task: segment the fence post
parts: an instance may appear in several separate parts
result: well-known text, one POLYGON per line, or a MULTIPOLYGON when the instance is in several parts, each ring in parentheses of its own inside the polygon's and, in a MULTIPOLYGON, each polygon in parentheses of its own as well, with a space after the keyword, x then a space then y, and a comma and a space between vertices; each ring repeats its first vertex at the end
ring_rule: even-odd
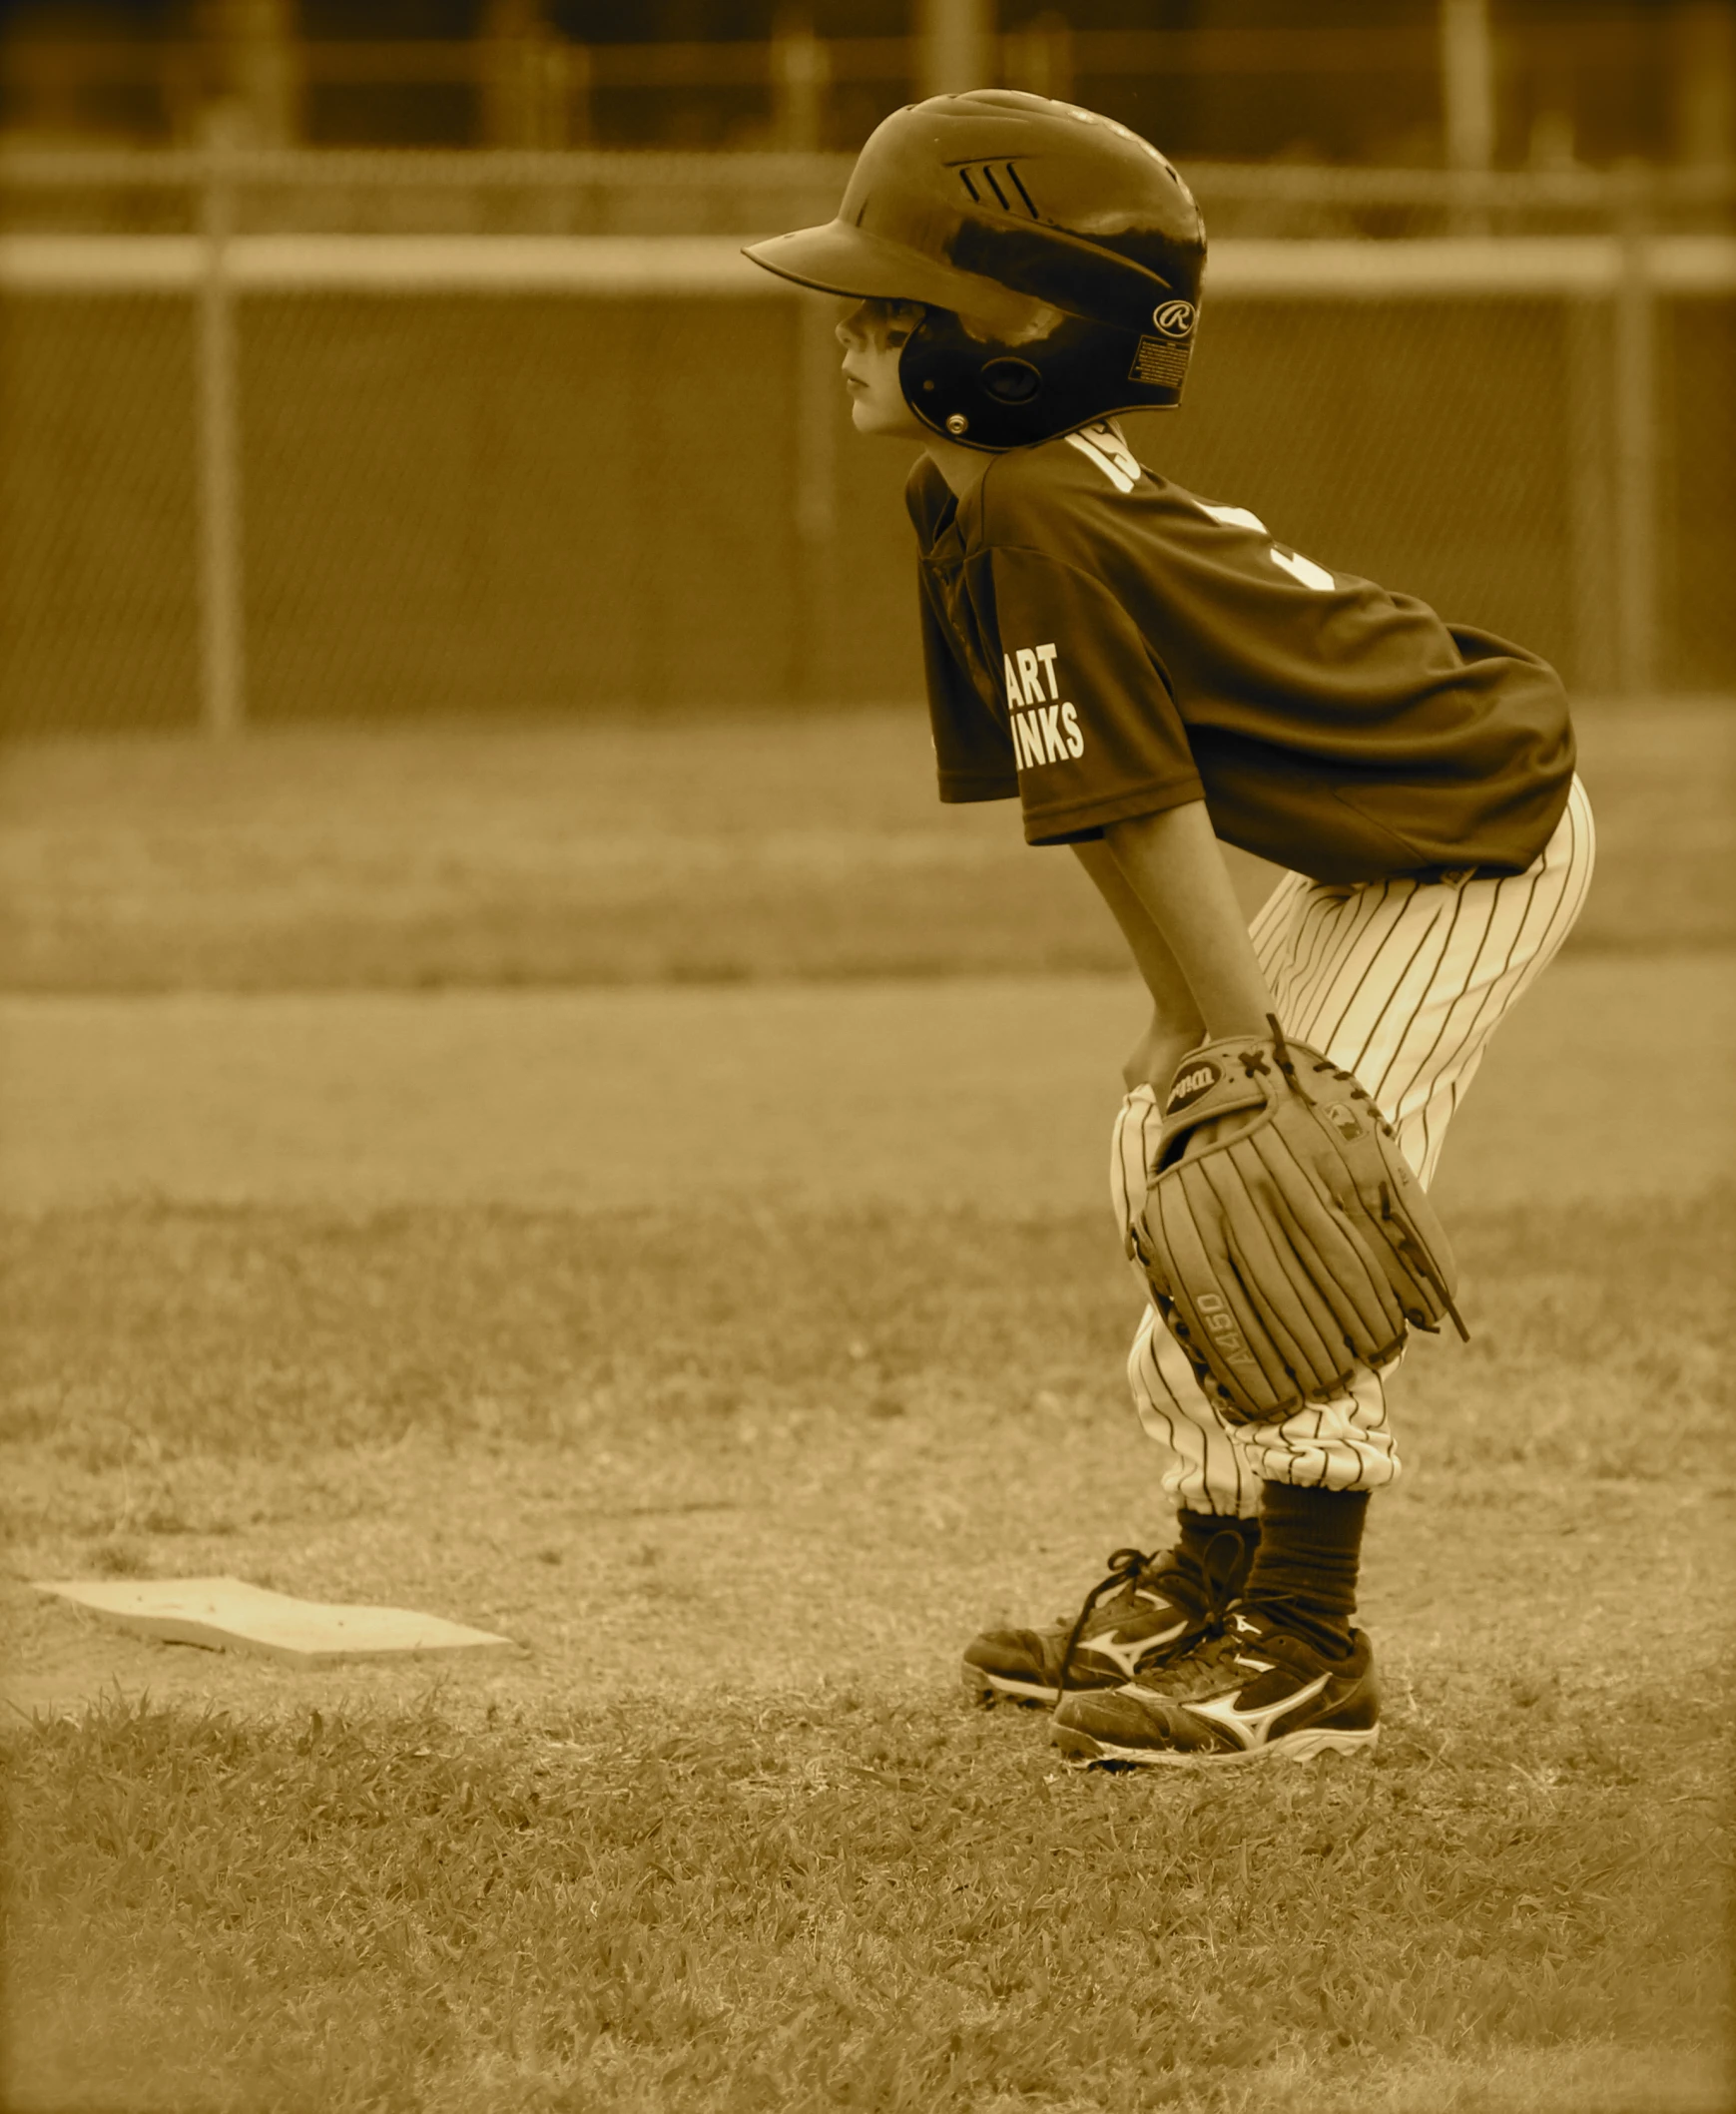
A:
POLYGON ((814 33, 811 23, 803 18, 782 22, 773 39, 770 55, 773 81, 774 130, 779 148, 811 154, 820 150, 825 136, 826 102, 830 81, 829 47, 814 33))
MULTIPOLYGON (((1495 140, 1495 63, 1488 0, 1438 0, 1440 57, 1444 139, 1447 167, 1472 187, 1492 169, 1495 140)), ((1450 226, 1459 235, 1486 235, 1489 224, 1486 209, 1466 204, 1455 184, 1450 226)))
POLYGON ((1619 693, 1628 698, 1642 697, 1654 691, 1657 680, 1658 509, 1656 364, 1657 298, 1650 267, 1650 184, 1647 170, 1631 166, 1624 171, 1619 205, 1618 269, 1612 296, 1616 674, 1619 693))
POLYGON ((797 547, 796 588, 798 599, 792 690, 798 700, 811 704, 825 701, 838 673, 835 665, 838 517, 837 488, 837 431, 841 385, 838 369, 839 349, 835 338, 836 304, 805 296, 794 301, 797 333, 797 415, 795 423, 794 519, 797 547))
POLYGON ((591 56, 589 46, 549 36, 542 46, 544 125, 542 144, 557 151, 588 144, 590 137, 591 56))
POLYGON ((990 86, 994 58, 990 0, 918 0, 913 12, 917 43, 919 96, 925 98, 990 86))
POLYGON ((205 258, 198 298, 197 368, 199 477, 199 569, 202 677, 201 724, 206 735, 219 738, 240 732, 246 719, 239 403, 234 295, 230 251, 235 215, 235 112, 221 104, 207 113, 200 205, 205 258))
POLYGON ((1592 295, 1569 293, 1564 296, 1563 330, 1569 587, 1574 687, 1583 693, 1611 688, 1616 670, 1611 604, 1612 444, 1610 321, 1606 301, 1592 295))
POLYGON ((1006 85, 1064 102, 1073 100, 1075 75, 1071 26, 1065 16, 1052 9, 1037 15, 1018 29, 1005 31, 1000 38, 1002 75, 1006 85))

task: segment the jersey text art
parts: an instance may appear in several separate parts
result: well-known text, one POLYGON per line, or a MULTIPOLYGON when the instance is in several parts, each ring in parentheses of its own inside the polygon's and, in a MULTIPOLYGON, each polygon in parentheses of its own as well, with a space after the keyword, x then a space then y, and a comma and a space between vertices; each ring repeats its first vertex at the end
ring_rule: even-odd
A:
POLYGON ((1085 745, 1073 703, 1062 701, 1056 669, 1057 647, 1052 641, 1030 648, 1018 648, 1002 656, 1011 735, 1017 764, 1021 770, 1082 757, 1085 745))
POLYGON ((1010 715, 1010 724, 1017 765, 1021 770, 1082 757, 1085 745, 1073 703, 1064 702, 1010 715))

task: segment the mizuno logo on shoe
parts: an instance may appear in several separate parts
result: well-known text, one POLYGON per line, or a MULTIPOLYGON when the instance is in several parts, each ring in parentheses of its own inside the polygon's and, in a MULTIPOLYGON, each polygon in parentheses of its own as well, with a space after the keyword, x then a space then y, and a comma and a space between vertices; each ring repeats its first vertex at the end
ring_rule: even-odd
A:
POLYGON ((1084 1640, 1080 1649, 1106 1658, 1125 1673, 1130 1681, 1135 1677, 1139 1661, 1157 1647, 1169 1644, 1182 1635, 1187 1626, 1185 1618, 1166 1630, 1122 1642, 1114 1629, 1084 1640))
MULTIPOLYGON (((1320 1695, 1329 1684, 1331 1674, 1324 1674, 1273 1704, 1246 1711, 1237 1706, 1236 1693, 1189 1703, 1186 1708, 1192 1715, 1208 1719, 1228 1732, 1245 1751, 1267 1745, 1276 1721, 1320 1695)), ((1271 1670, 1270 1663, 1239 1658, 1237 1664, 1262 1672, 1271 1670)))

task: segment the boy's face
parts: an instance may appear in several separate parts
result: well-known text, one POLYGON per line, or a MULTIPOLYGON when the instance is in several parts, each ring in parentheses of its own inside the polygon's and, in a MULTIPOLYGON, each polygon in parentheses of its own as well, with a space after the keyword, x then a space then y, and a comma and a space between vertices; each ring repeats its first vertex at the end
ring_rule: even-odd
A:
POLYGON ((859 432, 926 440, 933 438, 906 404, 898 381, 899 354, 924 313, 920 303, 868 297, 851 310, 838 325, 836 335, 845 349, 843 372, 852 401, 852 421, 859 432))

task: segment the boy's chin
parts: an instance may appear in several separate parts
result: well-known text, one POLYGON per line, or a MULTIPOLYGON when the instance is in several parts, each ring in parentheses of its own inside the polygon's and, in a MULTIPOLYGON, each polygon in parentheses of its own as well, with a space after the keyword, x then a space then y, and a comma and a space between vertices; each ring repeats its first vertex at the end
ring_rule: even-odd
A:
POLYGON ((901 401, 895 409, 878 405, 858 396, 852 403, 851 412, 854 427, 860 434, 920 440, 926 437, 925 430, 901 401))

